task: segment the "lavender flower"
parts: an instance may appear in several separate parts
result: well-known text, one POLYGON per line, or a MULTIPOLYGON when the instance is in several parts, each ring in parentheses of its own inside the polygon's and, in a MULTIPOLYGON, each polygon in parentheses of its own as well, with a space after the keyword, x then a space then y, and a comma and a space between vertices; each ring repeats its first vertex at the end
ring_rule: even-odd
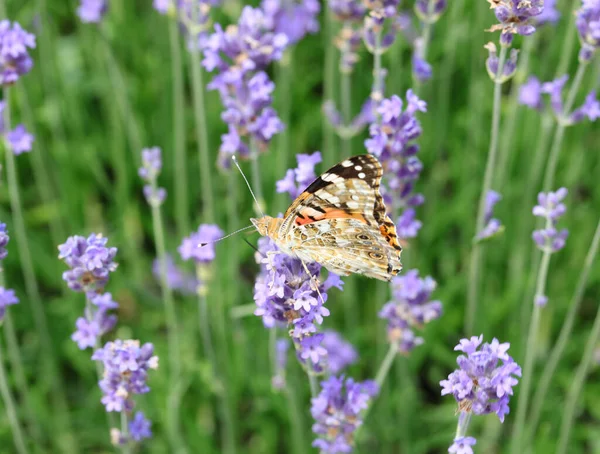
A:
POLYGON ((519 97, 518 99, 520 104, 524 105, 536 110, 540 110, 543 108, 542 95, 542 85, 540 81, 534 76, 530 76, 524 84, 522 84, 519 90, 519 97))
POLYGON ((534 21, 536 25, 540 26, 549 23, 556 24, 560 18, 560 13, 556 7, 557 0, 544 0, 543 9, 541 13, 534 17, 534 21))
POLYGON ((11 22, 3 19, 0 23, 0 85, 8 85, 17 81, 19 77, 27 73, 31 70, 33 63, 28 51, 36 46, 34 35, 27 32, 16 22, 11 22))
POLYGON ((354 363, 358 360, 358 353, 350 343, 344 340, 340 334, 331 330, 325 330, 322 344, 327 352, 327 357, 328 371, 335 376, 348 366, 354 363))
POLYGON ((415 49, 411 60, 412 64, 412 69, 413 77, 419 82, 423 83, 431 79, 432 75, 432 68, 430 64, 423 58, 421 39, 419 38, 414 42, 415 49))
POLYGON ((481 240, 489 238, 499 233, 502 227, 500 220, 493 218, 493 210, 495 205, 501 200, 502 196, 495 191, 489 190, 486 196, 484 218, 484 226, 482 230, 476 234, 476 240, 481 240))
POLYGON ((469 339, 462 339, 453 350, 464 352, 467 356, 462 355, 457 358, 458 369, 450 374, 447 380, 439 381, 442 388, 441 395, 452 394, 458 403, 459 411, 479 415, 483 414, 496 413, 502 423, 504 421, 505 415, 509 413, 508 403, 513 392, 513 387, 519 382, 515 377, 521 377, 521 369, 515 361, 506 353, 510 345, 509 343, 501 343, 495 338, 489 343, 482 344, 483 334, 478 337, 474 336, 469 339))
POLYGON ((20 124, 6 134, 6 138, 9 145, 15 155, 19 155, 25 152, 31 151, 34 138, 34 136, 27 131, 24 125, 20 124))
POLYGON ((6 225, 5 223, 0 223, 0 261, 5 259, 8 255, 7 246, 8 243, 10 238, 7 232, 6 225))
POLYGON ((196 232, 192 233, 189 237, 184 238, 178 250, 182 259, 185 261, 192 259, 195 263, 209 264, 214 260, 216 255, 213 241, 217 240, 223 236, 223 231, 217 225, 211 224, 201 224, 196 232))
POLYGON ((173 0, 153 0, 153 8, 161 14, 167 14, 170 10, 170 8, 174 6, 174 4, 173 0))
POLYGON ((362 424, 361 413, 368 408, 370 402, 379 392, 377 384, 373 381, 358 383, 349 378, 331 376, 328 380, 321 382, 322 389, 318 396, 311 400, 311 413, 316 422, 311 429, 319 437, 311 444, 323 453, 331 454, 352 452, 354 442, 354 433, 362 424))
POLYGON ((80 5, 77 10, 77 14, 84 23, 99 23, 102 19, 106 13, 108 9, 108 5, 106 0, 81 0, 80 5))
POLYGON ((99 341, 101 336, 111 330, 116 325, 117 319, 116 315, 107 313, 108 311, 116 309, 120 306, 112 299, 112 295, 108 293, 99 294, 94 292, 88 292, 87 297, 91 304, 86 307, 85 313, 85 317, 78 318, 76 322, 76 331, 72 334, 71 339, 78 344, 79 349, 83 350, 89 347, 95 347, 99 341))
POLYGON ((447 0, 417 0, 414 6, 415 12, 418 18, 424 23, 433 23, 437 22, 442 14, 445 10, 447 6, 447 0))
MULTIPOLYGON (((426 103, 419 98, 409 89, 406 94, 407 104, 403 111, 403 101, 395 95, 388 99, 383 99, 377 110, 381 118, 381 122, 373 123, 370 127, 370 138, 365 141, 365 146, 370 153, 376 156, 387 170, 387 176, 384 182, 384 198, 392 213, 420 205, 424 202, 424 197, 420 194, 414 192, 414 186, 422 170, 422 164, 416 155, 419 151, 419 146, 413 142, 421 135, 422 131, 420 123, 416 116, 417 111, 426 112, 426 103)), ((420 226, 420 222, 414 219, 414 214, 408 213, 405 218, 399 219, 398 223, 404 224, 403 234, 416 234, 420 226), (406 222, 412 219, 411 224, 406 222)))
POLYGON ((600 3, 596 0, 583 0, 581 8, 576 13, 576 25, 582 46, 579 56, 581 61, 589 61, 600 46, 600 3))
POLYGON ((0 324, 3 321, 5 316, 7 307, 15 304, 19 303, 19 300, 15 293, 13 289, 6 289, 0 286, 0 324))
POLYGON ((296 157, 298 164, 297 168, 288 170, 285 177, 276 183, 276 191, 279 193, 287 192, 292 199, 296 199, 301 192, 311 183, 316 179, 316 174, 314 169, 315 165, 322 161, 321 153, 317 151, 311 154, 297 154, 296 157))
POLYGON ((453 444, 449 447, 448 452, 452 454, 473 454, 472 446, 476 445, 476 439, 472 437, 459 437, 454 439, 453 444))
POLYGON ((99 234, 92 234, 86 238, 82 236, 72 236, 68 238, 66 242, 58 247, 59 251, 58 259, 61 259, 69 266, 70 270, 63 273, 63 278, 71 289, 75 291, 90 291, 102 289, 106 285, 110 273, 117 269, 117 264, 113 261, 118 249, 114 247, 105 247, 108 239, 99 234))
POLYGON ((509 57, 504 63, 501 74, 498 74, 499 59, 497 55, 497 50, 495 44, 490 42, 483 47, 488 50, 488 57, 486 60, 486 70, 491 80, 495 82, 503 83, 513 77, 516 72, 518 58, 518 50, 512 49, 509 57))
POLYGON ((132 439, 138 442, 144 439, 152 437, 151 426, 151 422, 146 418, 142 412, 136 412, 135 416, 129 423, 129 433, 132 439))
POLYGON ((286 381, 285 375, 287 363, 287 355, 289 348, 289 339, 277 339, 275 349, 275 375, 273 376, 271 381, 273 388, 278 389, 282 389, 285 387, 286 381))
POLYGON ((560 188, 555 192, 539 193, 538 198, 538 205, 535 206, 532 211, 534 215, 545 219, 545 228, 533 231, 532 237, 537 246, 543 251, 549 253, 557 252, 565 246, 568 235, 568 229, 563 229, 559 231, 556 229, 559 218, 563 216, 566 211, 566 207, 562 202, 568 193, 567 188, 560 188))
POLYGON ((312 34, 318 32, 319 28, 318 15, 320 11, 320 4, 318 0, 304 0, 296 1, 274 0, 262 0, 261 7, 270 23, 268 28, 279 34, 280 33, 286 35, 290 45, 299 42, 306 34, 312 34))
POLYGON ((163 203, 166 197, 166 189, 157 186, 157 178, 162 168, 161 148, 157 147, 143 149, 141 153, 142 155, 142 166, 138 171, 139 176, 147 183, 143 189, 144 196, 150 206, 157 207, 163 203))
POLYGON ((491 27, 488 31, 493 32, 499 30, 501 31, 500 43, 504 46, 510 46, 515 33, 523 36, 530 35, 535 32, 536 28, 533 24, 535 17, 542 13, 544 6, 544 0, 488 0, 499 22, 491 27))
POLYGON ((423 339, 415 335, 414 328, 421 327, 425 324, 440 317, 442 312, 442 306, 440 301, 430 301, 431 294, 436 287, 436 282, 429 276, 424 279, 419 278, 418 270, 410 270, 404 275, 393 278, 391 282, 392 288, 393 300, 387 303, 379 313, 379 317, 388 320, 388 338, 391 343, 395 344, 399 352, 407 354, 417 346, 423 344, 423 339))
POLYGON ((104 369, 104 375, 99 385, 103 393, 102 402, 105 406, 107 412, 115 411, 119 412, 124 411, 131 412, 134 407, 133 395, 146 393, 151 390, 146 383, 149 369, 158 369, 158 357, 153 355, 154 346, 149 342, 141 346, 138 340, 117 340, 113 342, 107 342, 104 347, 95 351, 92 356, 92 360, 102 361, 104 369))
POLYGON ((332 0, 328 2, 328 6, 333 14, 334 18, 340 21, 347 22, 356 22, 354 23, 362 22, 366 12, 366 8, 362 2, 357 0, 332 0))
MULTIPOLYGON (((180 292, 186 295, 190 295, 195 293, 199 285, 199 281, 195 277, 181 269, 175 262, 173 258, 170 254, 166 254, 167 276, 167 285, 172 289, 180 292)), ((161 278, 160 273, 160 264, 159 259, 154 259, 152 267, 152 272, 155 278, 160 281, 161 278)))

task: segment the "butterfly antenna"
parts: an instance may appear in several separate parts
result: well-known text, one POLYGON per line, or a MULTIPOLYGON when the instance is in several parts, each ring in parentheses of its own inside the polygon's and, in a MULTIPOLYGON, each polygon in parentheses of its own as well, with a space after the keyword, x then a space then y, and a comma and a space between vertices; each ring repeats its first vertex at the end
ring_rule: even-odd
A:
POLYGON ((203 247, 207 245, 208 244, 213 244, 237 234, 245 230, 252 228, 254 228, 254 225, 250 225, 245 227, 244 227, 224 236, 213 241, 207 242, 203 242, 198 244, 198 247, 203 247))
POLYGON ((264 212, 262 210, 261 206, 254 193, 246 177, 238 163, 237 159, 235 155, 232 155, 232 159, 235 165, 241 174, 254 200, 259 211, 263 217, 265 216, 264 212))

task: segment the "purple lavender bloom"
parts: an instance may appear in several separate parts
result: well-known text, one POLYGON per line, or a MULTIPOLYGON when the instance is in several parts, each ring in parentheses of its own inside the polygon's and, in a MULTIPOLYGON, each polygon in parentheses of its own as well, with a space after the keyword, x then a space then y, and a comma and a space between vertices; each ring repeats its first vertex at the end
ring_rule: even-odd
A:
POLYGON ((484 215, 484 226, 482 230, 476 234, 476 240, 481 240, 489 238, 497 234, 502 228, 501 222, 497 219, 493 217, 493 210, 495 205, 501 200, 502 196, 495 191, 489 190, 486 195, 484 215))
POLYGON ((494 12, 499 23, 492 26, 488 31, 492 32, 499 30, 501 31, 500 43, 504 46, 510 46, 515 33, 523 36, 530 35, 536 31, 534 24, 536 16, 541 14, 544 8, 544 0, 530 0, 526 1, 518 0, 488 0, 494 12))
POLYGON ((132 439, 138 442, 148 438, 152 437, 151 425, 152 423, 146 418, 142 412, 136 412, 135 416, 129 423, 129 433, 132 439))
POLYGON ((373 18, 379 23, 382 23, 384 18, 392 18, 397 15, 398 11, 397 10, 400 0, 364 0, 363 3, 369 11, 369 15, 373 18))
POLYGON ((75 291, 89 291, 97 289, 101 289, 106 285, 110 273, 117 269, 117 264, 113 261, 118 249, 114 247, 105 247, 108 239, 99 234, 92 234, 86 238, 78 235, 69 237, 66 242, 58 247, 59 251, 58 258, 62 260, 69 266, 70 270, 63 273, 63 278, 71 289, 75 291))
POLYGON ((15 293, 13 289, 6 289, 0 286, 0 323, 2 322, 5 316, 7 307, 10 305, 13 305, 19 303, 19 300, 15 293))
POLYGON ((546 306, 548 301, 548 297, 544 295, 536 295, 534 299, 534 304, 541 307, 545 307, 546 306))
POLYGON ((436 300, 431 301, 430 296, 438 284, 430 277, 420 278, 417 270, 411 270, 402 276, 395 277, 391 280, 393 300, 384 305, 379 313, 379 317, 388 320, 387 332, 389 341, 395 345, 400 353, 408 354, 417 346, 423 344, 423 339, 415 335, 414 329, 423 326, 431 321, 440 317, 442 312, 442 303, 436 300))
POLYGON ((172 0, 153 0, 153 8, 161 14, 166 14, 170 11, 169 10, 172 5, 172 0))
POLYGON ((518 50, 514 49, 511 50, 509 57, 504 63, 501 74, 498 74, 498 70, 499 60, 496 47, 494 43, 490 42, 483 47, 488 50, 488 57, 486 60, 486 69, 491 80, 495 82, 497 81, 503 83, 513 77, 516 71, 518 60, 518 50))
POLYGON ((472 446, 476 445, 476 439, 472 437, 459 437, 454 439, 453 444, 449 447, 448 452, 452 454, 473 454, 472 446))
POLYGON ((189 237, 184 238, 178 250, 182 259, 185 261, 192 259, 196 264, 210 264, 215 258, 216 254, 213 242, 223 236, 223 231, 217 225, 211 224, 201 224, 196 232, 192 233, 189 237))
POLYGON ((311 400, 311 413, 316 422, 311 429, 318 437, 311 446, 318 448, 322 453, 332 454, 352 452, 354 444, 354 433, 362 424, 362 412, 367 409, 371 401, 379 392, 377 384, 373 381, 357 382, 350 378, 332 376, 321 383, 322 389, 318 396, 311 400))
POLYGON ((576 11, 576 25, 582 46, 580 53, 580 60, 589 61, 594 53, 600 46, 600 2, 596 0, 583 0, 581 8, 576 11))
POLYGON ((282 179, 276 182, 276 191, 279 193, 287 192, 290 196, 293 199, 297 198, 302 191, 316 179, 316 174, 314 170, 315 165, 322 161, 321 153, 317 151, 311 154, 297 154, 296 157, 298 163, 298 167, 294 169, 290 169, 286 172, 286 176, 282 179))
POLYGON ((460 411, 479 415, 483 414, 496 413, 502 423, 504 421, 505 415, 509 413, 508 403, 513 392, 513 388, 519 382, 515 377, 521 377, 521 369, 515 361, 506 353, 510 345, 509 343, 501 343, 495 338, 489 343, 482 344, 483 334, 478 337, 474 336, 469 339, 462 339, 454 349, 456 351, 463 351, 467 356, 462 355, 457 358, 458 369, 451 373, 446 380, 439 381, 442 388, 441 395, 452 394, 458 403, 460 411))
MULTIPOLYGON (((387 176, 384 181, 383 190, 386 194, 389 209, 391 213, 417 206, 423 203, 424 199, 422 195, 414 192, 414 186, 421 173, 423 167, 421 162, 416 155, 419 151, 419 146, 413 142, 422 134, 421 124, 416 116, 417 111, 426 112, 426 103, 418 98, 412 91, 408 90, 406 95, 407 101, 405 109, 402 99, 395 95, 388 99, 383 99, 377 108, 378 113, 381 117, 381 122, 376 122, 370 125, 370 138, 365 141, 365 146, 368 152, 376 156, 387 170, 387 176)), ((407 219, 412 218, 412 230, 417 229, 413 215, 408 214, 407 219)))
POLYGON ((158 147, 144 148, 141 153, 142 155, 142 167, 139 168, 138 173, 141 178, 149 184, 144 186, 143 191, 145 197, 149 205, 153 207, 158 207, 163 203, 166 197, 166 190, 156 184, 157 178, 161 171, 162 167, 161 149, 158 147))
POLYGON ((146 383, 149 369, 158 369, 158 357, 153 355, 154 346, 149 342, 141 346, 138 340, 117 340, 113 342, 107 342, 104 347, 95 351, 92 356, 92 360, 102 361, 104 368, 104 374, 99 384, 103 394, 102 400, 107 412, 116 411, 132 411, 134 407, 133 395, 146 393, 151 390, 146 383))
POLYGON ((417 15, 422 22, 429 23, 433 23, 437 21, 447 7, 447 0, 417 0, 414 7, 417 15))
POLYGON ((0 223, 0 261, 5 259, 8 255, 7 246, 8 243, 10 238, 7 232, 6 225, 5 223, 0 223))
POLYGON ((560 18, 561 14, 556 7, 557 0, 544 0, 543 10, 539 15, 535 16, 534 20, 535 24, 539 26, 549 23, 556 24, 560 18))
POLYGON ((108 9, 108 5, 106 0, 81 0, 80 5, 77 10, 77 14, 84 23, 99 23, 102 19, 106 13, 108 9))
POLYGON ((260 5, 270 23, 268 28, 278 34, 280 33, 286 35, 289 44, 294 44, 301 40, 307 34, 313 34, 319 31, 318 15, 320 11, 320 4, 318 0, 304 0, 296 1, 272 0, 262 0, 260 5))
POLYGON ((560 188, 555 192, 539 193, 538 198, 538 205, 535 206, 532 211, 534 215, 545 219, 546 224, 544 228, 533 232, 532 237, 537 246, 543 251, 549 253, 557 252, 565 246, 568 235, 568 229, 563 229, 558 231, 556 227, 559 219, 563 216, 566 211, 566 207, 562 202, 568 193, 567 188, 560 188))
POLYGON ((6 138, 10 147, 15 155, 19 155, 25 152, 31 151, 34 139, 34 136, 27 131, 24 125, 20 124, 6 134, 6 138))
POLYGON ((357 23, 363 21, 366 11, 366 9, 362 2, 357 0, 332 0, 328 2, 328 6, 333 14, 335 19, 345 22, 353 22, 357 23))
POLYGON ((271 382, 274 389, 283 389, 286 384, 286 380, 285 375, 287 363, 287 355, 289 348, 290 343, 288 339, 277 339, 275 349, 275 357, 276 355, 275 368, 276 370, 271 382))
POLYGON ((592 90, 586 97, 583 105, 573 111, 570 116, 569 120, 571 124, 577 123, 588 117, 589 121, 594 121, 600 117, 600 103, 596 96, 596 92, 592 90))
POLYGON ((427 61, 422 58, 415 51, 412 58, 412 69, 413 77, 419 82, 423 83, 431 79, 432 75, 432 67, 427 61))
MULTIPOLYGON (((166 257, 167 271, 167 285, 172 289, 180 292, 185 295, 195 294, 199 285, 199 281, 195 277, 189 273, 187 273, 178 266, 171 255, 167 253, 166 257)), ((155 278, 160 281, 161 278, 160 273, 160 263, 158 259, 154 259, 152 267, 152 272, 155 278)))
POLYGON ((21 75, 28 73, 34 64, 28 52, 28 48, 35 48, 36 44, 34 35, 27 32, 16 22, 11 22, 3 19, 0 23, 0 85, 8 85, 17 81, 21 75))
POLYGON ((72 334, 71 339, 78 344, 79 349, 83 350, 89 347, 95 347, 101 336, 113 329, 117 321, 116 315, 107 313, 110 310, 118 309, 119 305, 112 299, 112 295, 108 293, 99 294, 94 292, 88 292, 87 297, 93 305, 85 310, 85 317, 78 318, 76 322, 76 331, 72 334))
POLYGON ((527 106, 533 109, 540 110, 543 108, 542 95, 542 85, 540 81, 534 76, 530 76, 524 84, 522 84, 519 90, 519 103, 527 106))
POLYGON ((325 330, 323 333, 324 336, 322 344, 327 352, 327 358, 328 370, 331 374, 336 375, 340 373, 344 369, 358 360, 358 353, 350 343, 344 340, 340 334, 331 330, 325 330))
POLYGON ((402 213, 402 215, 397 218, 396 225, 397 234, 399 238, 404 239, 411 238, 415 238, 422 226, 422 222, 416 219, 416 210, 412 207, 410 207, 405 209, 402 213))

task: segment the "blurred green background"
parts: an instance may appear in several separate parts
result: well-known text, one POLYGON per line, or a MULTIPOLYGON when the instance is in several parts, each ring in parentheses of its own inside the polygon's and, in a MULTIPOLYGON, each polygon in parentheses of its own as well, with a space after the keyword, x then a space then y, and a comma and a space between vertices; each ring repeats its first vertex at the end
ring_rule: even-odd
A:
MULTIPOLYGON (((111 452, 109 433, 90 350, 80 351, 70 337, 84 306, 83 296, 69 291, 60 277, 65 268, 56 249, 70 235, 102 232, 118 250, 119 267, 106 286, 120 304, 118 327, 104 338, 132 338, 155 344, 162 366, 150 374, 151 392, 135 400, 153 422, 154 438, 144 443, 140 452, 171 452, 164 421, 171 405, 167 398, 175 384, 169 381, 165 318, 158 284, 151 272, 155 253, 150 210, 145 202, 138 173, 141 147, 160 146, 165 164, 159 181, 169 192, 163 208, 168 251, 174 255, 181 240, 201 223, 217 223, 227 232, 245 225, 255 209, 239 174, 222 172, 215 163, 224 126, 218 93, 205 92, 212 188, 217 208, 214 219, 202 218, 202 193, 191 82, 192 61, 180 37, 185 104, 175 112, 169 18, 159 15, 148 0, 113 1, 101 26, 82 24, 75 14, 77 1, 4 1, 5 16, 37 35, 33 70, 9 91, 14 123, 23 122, 36 137, 33 151, 16 159, 30 255, 66 401, 62 407, 44 366, 47 347, 34 322, 35 288, 24 277, 23 249, 17 245, 4 171, 0 175, 0 220, 7 223, 12 237, 4 267, 7 286, 16 290, 22 302, 8 311, 16 331, 29 397, 27 404, 20 395, 18 379, 8 360, 5 365, 33 452, 111 452), (185 162, 177 166, 174 149, 178 118, 185 142, 185 162)), ((511 343, 511 354, 522 365, 539 253, 532 249, 533 207, 549 149, 548 131, 541 129, 540 114, 516 105, 513 87, 531 73, 545 81, 565 72, 574 73, 579 48, 571 16, 581 2, 558 1, 562 17, 556 26, 546 25, 530 38, 516 37, 514 47, 521 48, 530 40, 529 70, 503 86, 501 156, 492 187, 505 196, 495 211, 506 227, 504 234, 486 243, 475 332, 463 332, 469 257, 489 140, 493 85, 485 71, 486 43, 499 37, 483 31, 496 21, 487 1, 454 0, 434 28, 428 56, 435 75, 419 91, 429 110, 420 116, 424 132, 419 141, 424 170, 417 186, 427 200, 417 211, 424 227, 403 253, 403 266, 433 277, 439 285, 433 296, 444 303, 444 315, 420 332, 426 341, 407 357, 398 358, 366 422, 357 451, 384 453, 446 452, 456 428, 455 399, 441 396, 439 383, 456 366, 453 348, 461 337, 481 334, 511 343), (542 145, 543 161, 535 165, 535 150, 542 145)), ((252 285, 258 269, 243 234, 219 244, 208 296, 211 326, 226 379, 218 381, 200 346, 197 300, 193 297, 175 294, 184 368, 180 414, 183 438, 190 452, 222 453, 223 425, 217 410, 221 392, 235 416, 234 444, 238 453, 313 452, 308 381, 291 354, 286 376, 292 393, 276 393, 270 388, 269 335, 258 316, 231 317, 231 308, 252 303, 252 285)), ((275 183, 295 161, 295 154, 323 151, 321 172, 341 159, 340 142, 325 125, 320 106, 328 94, 339 98, 338 82, 325 86, 326 56, 339 57, 328 42, 325 16, 321 13, 322 31, 303 39, 269 70, 276 83, 275 107, 288 127, 260 158, 260 176, 269 214, 284 211, 290 200, 275 193, 275 183)), ((547 292, 549 299, 536 340, 536 377, 560 332, 600 215, 600 128, 586 121, 567 130, 555 182, 570 189, 563 225, 571 230, 566 248, 551 259, 547 292)), ((361 359, 346 372, 358 380, 373 378, 387 349, 384 323, 376 315, 388 298, 388 286, 357 276, 350 276, 345 292, 331 290, 327 306, 332 312, 322 326, 339 330, 357 349, 361 359)), ((588 280, 574 328, 551 386, 531 452, 553 452, 569 386, 580 361, 600 300, 600 267, 594 265, 588 280)), ((569 453, 600 452, 600 371, 593 367, 578 402, 569 453)), ((473 418, 469 433, 478 438, 477 453, 507 452, 520 386, 504 425, 493 415, 473 418)), ((413 85, 410 67, 411 48, 401 36, 382 60, 387 69, 386 96, 403 94, 413 85)), ((369 94, 372 81, 372 56, 364 50, 352 80, 352 105, 355 113, 369 94)), ((229 1, 212 11, 220 23, 236 22, 242 3, 229 1)), ((591 63, 575 105, 599 82, 600 64, 591 63)), ((0 417, 1 452, 13 452, 11 429, 4 413, 0 417)), ((352 140, 352 153, 363 153, 366 132, 352 140)), ((402 2, 401 8, 412 12, 412 3, 402 2)), ((246 238, 255 244, 257 233, 246 238)))

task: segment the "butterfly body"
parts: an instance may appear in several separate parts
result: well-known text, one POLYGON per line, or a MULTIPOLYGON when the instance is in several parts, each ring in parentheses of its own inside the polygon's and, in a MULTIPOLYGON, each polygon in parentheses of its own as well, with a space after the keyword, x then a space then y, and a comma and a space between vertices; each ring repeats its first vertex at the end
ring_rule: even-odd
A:
POLYGON ((344 160, 321 175, 292 203, 282 218, 264 217, 251 220, 260 234, 271 238, 283 253, 301 259, 304 263, 316 262, 339 275, 360 274, 386 281, 399 273, 402 267, 400 260, 401 247, 398 242, 394 224, 386 214, 379 188, 382 172, 381 164, 372 155, 361 155, 344 160))

